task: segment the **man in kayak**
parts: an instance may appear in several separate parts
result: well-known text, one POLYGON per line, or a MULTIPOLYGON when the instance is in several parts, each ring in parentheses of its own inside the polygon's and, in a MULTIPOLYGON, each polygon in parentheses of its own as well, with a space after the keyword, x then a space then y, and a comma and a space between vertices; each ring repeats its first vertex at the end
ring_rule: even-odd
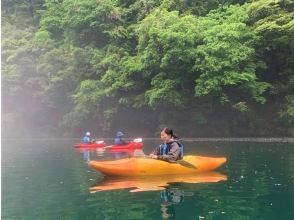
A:
POLYGON ((91 135, 89 131, 88 132, 87 131, 85 135, 82 139, 82 143, 91 143, 91 140, 90 135, 91 135))
POLYGON ((128 142, 123 139, 124 134, 120 131, 118 131, 115 138, 114 143, 116 145, 126 145, 127 143, 128 142))
POLYGON ((173 134, 173 130, 169 128, 165 127, 161 132, 161 140, 164 142, 160 146, 155 149, 149 156, 154 159, 158 159, 165 160, 170 162, 174 162, 183 158, 183 148, 182 144, 179 143, 178 138, 177 136, 173 134))

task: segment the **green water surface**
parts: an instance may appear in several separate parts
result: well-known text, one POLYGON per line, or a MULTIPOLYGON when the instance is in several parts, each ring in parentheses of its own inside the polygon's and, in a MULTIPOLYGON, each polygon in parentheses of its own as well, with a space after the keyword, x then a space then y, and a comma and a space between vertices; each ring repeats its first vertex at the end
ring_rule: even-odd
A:
MULTIPOLYGON (((79 152, 73 148, 74 140, 34 140, 10 141, 2 141, 2 160, 1 211, 2 219, 44 219, 131 219, 179 219, 183 220, 198 219, 262 219, 266 220, 277 219, 294 219, 294 143, 282 142, 278 143, 244 142, 208 142, 184 141, 185 149, 185 154, 195 154, 213 156, 227 156, 228 162, 217 171, 221 174, 227 176, 227 180, 213 183, 172 183, 159 191, 130 192, 131 189, 122 189, 90 193, 90 188, 103 182, 105 178, 99 173, 89 168, 86 162, 87 158, 100 160, 109 159, 116 159, 129 156, 123 153, 110 153, 99 150, 90 152, 79 152)), ((149 140, 144 142, 144 153, 148 153, 160 142, 149 140)))

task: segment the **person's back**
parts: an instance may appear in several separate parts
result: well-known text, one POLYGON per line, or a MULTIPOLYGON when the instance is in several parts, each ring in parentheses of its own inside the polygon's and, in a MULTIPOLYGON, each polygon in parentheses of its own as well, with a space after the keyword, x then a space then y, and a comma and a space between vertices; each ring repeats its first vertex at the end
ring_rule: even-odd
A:
POLYGON ((123 133, 119 131, 120 132, 117 132, 114 142, 115 145, 124 145, 128 143, 124 140, 123 141, 123 136, 124 134, 123 133))
POLYGON ((85 143, 90 143, 91 141, 90 136, 90 132, 86 132, 86 135, 82 138, 82 142, 85 143))

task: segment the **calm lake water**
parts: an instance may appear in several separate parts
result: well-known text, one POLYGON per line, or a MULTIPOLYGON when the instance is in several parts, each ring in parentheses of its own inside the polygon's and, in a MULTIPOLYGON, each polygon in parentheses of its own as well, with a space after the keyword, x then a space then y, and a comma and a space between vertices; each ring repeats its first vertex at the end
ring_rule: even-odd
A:
MULTIPOLYGON (((192 181, 180 182, 168 177, 136 179, 117 179, 105 178, 99 173, 89 168, 86 162, 87 158, 100 160, 127 157, 127 153, 111 153, 100 150, 89 152, 80 152, 73 148, 74 140, 37 140, 32 141, 2 141, 2 194, 1 211, 2 219, 43 219, 92 219, 179 219, 183 220, 198 219, 280 219, 294 219, 294 143, 228 142, 206 142, 184 141, 185 154, 195 154, 213 156, 227 156, 228 162, 214 173, 194 176, 192 181), (95 191, 100 186, 110 186, 113 190, 103 191, 95 191), (154 191, 146 191, 132 192, 137 189, 145 190, 152 189, 154 191), (166 181, 171 182, 168 186, 161 187, 166 181)), ((144 152, 148 153, 159 144, 159 140, 155 141, 144 141, 144 152)))

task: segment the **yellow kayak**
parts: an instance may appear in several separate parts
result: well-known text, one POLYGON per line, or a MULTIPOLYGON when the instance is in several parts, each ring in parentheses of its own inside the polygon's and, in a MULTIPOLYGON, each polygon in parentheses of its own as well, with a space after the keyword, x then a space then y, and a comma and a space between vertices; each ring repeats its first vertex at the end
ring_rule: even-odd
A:
POLYGON ((146 158, 129 158, 111 161, 90 161, 89 166, 102 173, 108 176, 142 176, 178 174, 187 174, 203 172, 214 170, 222 165, 226 162, 226 157, 208 157, 200 156, 186 155, 182 160, 172 163, 156 159, 146 158))

